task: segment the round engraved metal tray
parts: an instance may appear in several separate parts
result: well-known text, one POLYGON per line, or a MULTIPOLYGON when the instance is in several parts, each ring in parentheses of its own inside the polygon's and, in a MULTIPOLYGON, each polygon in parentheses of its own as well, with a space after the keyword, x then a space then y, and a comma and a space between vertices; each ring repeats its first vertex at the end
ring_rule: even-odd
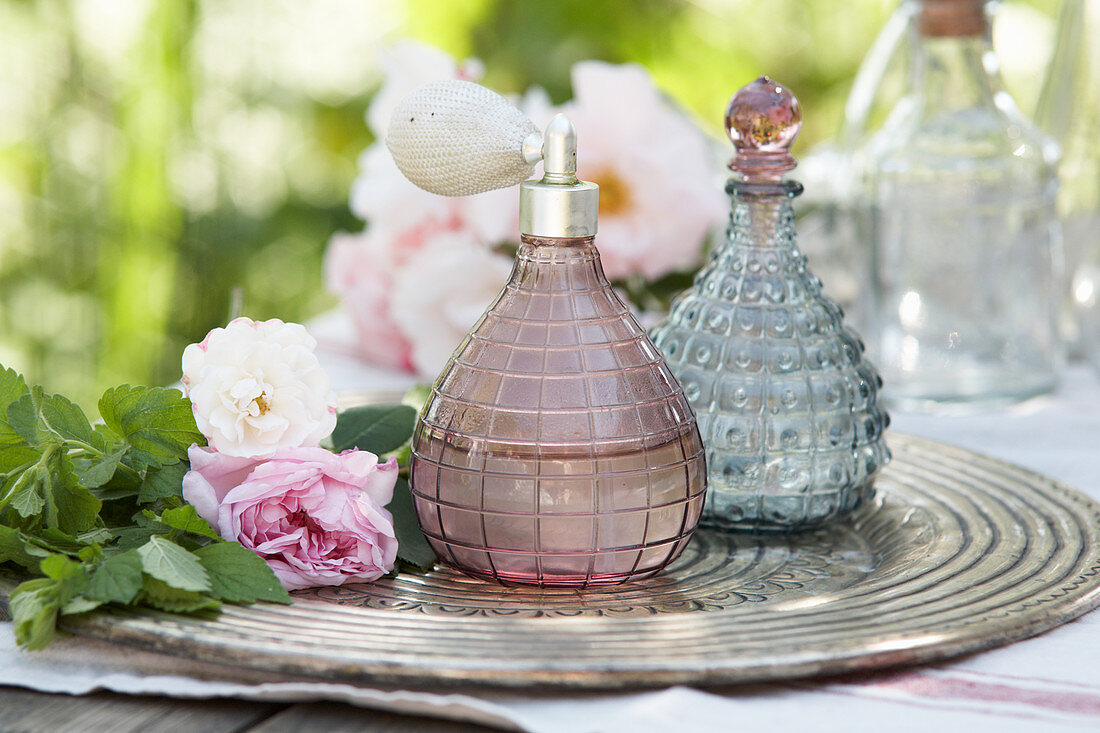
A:
POLYGON ((355 683, 440 686, 613 688, 677 683, 724 684, 843 672, 935 660, 1004 644, 1046 631, 1100 604, 1100 506, 1073 489, 1021 468, 928 440, 892 434, 894 460, 877 483, 877 500, 846 521, 804 535, 759 537, 701 531, 672 568, 650 580, 601 591, 502 587, 445 569, 366 584, 297 592, 293 606, 226 606, 218 618, 207 620, 157 613, 121 612, 94 615, 64 624, 72 632, 218 662, 355 683))

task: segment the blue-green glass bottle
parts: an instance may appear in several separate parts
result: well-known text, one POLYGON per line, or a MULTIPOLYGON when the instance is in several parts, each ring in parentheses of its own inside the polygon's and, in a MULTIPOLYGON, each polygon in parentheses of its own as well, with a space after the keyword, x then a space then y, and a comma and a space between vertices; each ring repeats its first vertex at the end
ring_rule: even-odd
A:
POLYGON ((796 97, 775 82, 763 76, 734 95, 726 114, 726 128, 737 149, 727 190, 734 206, 726 238, 696 277, 692 288, 676 298, 667 321, 655 329, 652 337, 683 386, 697 416, 706 451, 709 488, 703 523, 733 529, 784 531, 817 526, 854 510, 872 496, 874 478, 891 457, 883 436, 889 418, 877 401, 882 379, 863 357, 863 343, 845 324, 840 308, 822 293, 820 281, 807 269, 805 256, 798 250, 791 201, 803 188, 782 176, 796 165, 788 151, 802 123, 796 97))

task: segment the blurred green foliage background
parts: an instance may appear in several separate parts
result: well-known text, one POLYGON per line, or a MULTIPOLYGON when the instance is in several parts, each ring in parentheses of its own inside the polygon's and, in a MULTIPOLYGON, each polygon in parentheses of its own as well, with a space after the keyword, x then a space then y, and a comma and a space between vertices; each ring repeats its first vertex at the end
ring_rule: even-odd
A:
MULTIPOLYGON (((110 0, 0 0, 0 361, 90 407, 103 388, 120 382, 165 383, 178 379, 180 351, 229 316, 234 290, 242 294, 245 314, 302 321, 336 303, 322 288, 320 265, 325 242, 334 230, 360 228, 345 205, 358 154, 370 141, 363 114, 377 82, 377 50, 404 35, 428 41, 461 58, 476 56, 486 62, 486 84, 510 93, 541 84, 557 103, 570 97, 569 68, 577 60, 639 61, 711 134, 720 134, 721 113, 731 92, 765 71, 795 90, 807 114, 797 153, 836 132, 852 75, 897 0, 615 0, 110 0)), ((1034 61, 1048 41, 1055 0, 1018 1, 1025 31, 1016 89, 1026 110, 1041 74, 1034 61)))

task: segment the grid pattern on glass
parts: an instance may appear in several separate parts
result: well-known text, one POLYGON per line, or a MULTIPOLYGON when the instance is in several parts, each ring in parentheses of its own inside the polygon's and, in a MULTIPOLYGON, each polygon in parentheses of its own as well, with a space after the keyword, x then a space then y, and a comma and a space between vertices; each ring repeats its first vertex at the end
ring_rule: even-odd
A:
POLYGON ((710 493, 703 521, 711 525, 759 530, 783 530, 817 525, 847 513, 869 498, 876 473, 890 458, 883 436, 889 418, 876 401, 881 379, 863 356, 863 342, 843 324, 842 310, 822 293, 820 281, 807 269, 805 256, 798 250, 790 198, 801 189, 797 184, 783 184, 770 195, 738 195, 734 184, 734 210, 726 240, 696 277, 694 287, 677 299, 666 322, 654 330, 654 340, 681 381, 697 415, 707 454, 710 493))
POLYGON ((420 524, 437 555, 445 562, 475 576, 506 582, 578 586, 605 585, 645 577, 660 570, 682 552, 700 518, 706 486, 704 452, 696 423, 682 390, 658 351, 607 282, 591 238, 543 239, 525 237, 510 282, 462 343, 435 384, 414 437, 411 483, 420 524))

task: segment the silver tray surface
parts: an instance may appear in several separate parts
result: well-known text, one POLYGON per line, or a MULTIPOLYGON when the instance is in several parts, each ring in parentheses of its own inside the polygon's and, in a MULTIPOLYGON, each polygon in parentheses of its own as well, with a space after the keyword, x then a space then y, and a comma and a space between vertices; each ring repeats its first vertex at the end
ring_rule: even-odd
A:
POLYGON ((1100 505, 1069 487, 1019 467, 936 442, 895 434, 889 438, 895 459, 879 479, 876 500, 848 520, 799 536, 757 536, 701 531, 670 570, 649 580, 602 591, 501 587, 442 568, 425 575, 407 574, 379 582, 296 592, 294 605, 227 606, 215 620, 123 609, 64 621, 70 632, 217 662, 352 683, 421 686, 616 688, 673 684, 729 684, 838 673, 936 660, 1001 645, 1046 631, 1100 605, 1100 505))

